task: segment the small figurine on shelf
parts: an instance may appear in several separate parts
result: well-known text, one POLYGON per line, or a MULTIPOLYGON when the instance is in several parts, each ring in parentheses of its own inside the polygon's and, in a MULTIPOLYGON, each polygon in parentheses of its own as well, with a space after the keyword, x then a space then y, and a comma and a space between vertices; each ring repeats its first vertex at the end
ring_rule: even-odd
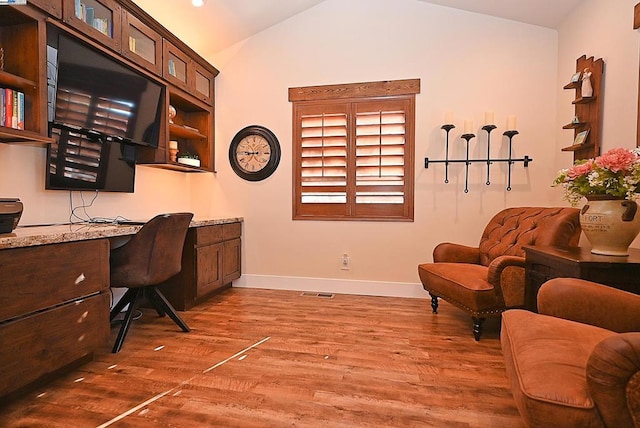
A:
POLYGON ((572 120, 572 124, 579 124, 580 122, 579 118, 577 117, 579 116, 574 116, 574 118, 572 120))
POLYGON ((175 122, 173 120, 177 113, 175 107, 174 107, 171 105, 169 105, 168 113, 169 123, 172 124, 175 122))
POLYGON ((593 96, 593 89, 590 77, 593 73, 587 68, 585 68, 583 74, 582 79, 581 92, 582 98, 588 98, 593 96))

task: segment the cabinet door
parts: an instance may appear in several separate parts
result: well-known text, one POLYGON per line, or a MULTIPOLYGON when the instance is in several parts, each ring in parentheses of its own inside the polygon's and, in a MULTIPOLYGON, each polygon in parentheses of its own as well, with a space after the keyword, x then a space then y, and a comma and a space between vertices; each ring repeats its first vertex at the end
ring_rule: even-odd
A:
POLYGON ((163 42, 163 77, 172 84, 184 90, 189 92, 191 87, 193 68, 192 60, 183 52, 166 39, 163 42))
POLYGON ((194 69, 195 74, 194 91, 195 95, 200 99, 210 104, 214 103, 213 102, 213 92, 214 88, 213 84, 214 76, 203 67, 196 63, 194 69))
POLYGON ((122 31, 122 54, 126 57, 139 65, 160 76, 162 72, 162 37, 130 13, 123 10, 122 17, 123 22, 122 31))
POLYGON ((223 265, 223 283, 227 284, 240 277, 241 275, 241 238, 237 238, 232 240, 224 242, 223 265))
POLYGON ((196 248, 196 298, 201 297, 214 290, 224 285, 223 278, 223 252, 224 244, 220 243, 196 248))
POLYGON ((64 0, 63 6, 63 16, 66 23, 99 42, 109 47, 118 52, 121 50, 121 6, 114 0, 64 0))

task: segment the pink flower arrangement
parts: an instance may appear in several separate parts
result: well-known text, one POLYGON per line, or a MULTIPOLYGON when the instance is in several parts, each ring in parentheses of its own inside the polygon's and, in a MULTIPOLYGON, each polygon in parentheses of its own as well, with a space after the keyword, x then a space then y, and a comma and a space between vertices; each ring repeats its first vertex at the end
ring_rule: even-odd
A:
POLYGON ((562 186, 564 191, 564 198, 574 206, 578 203, 583 196, 598 195, 607 195, 613 198, 636 199, 640 180, 640 149, 631 149, 615 148, 594 159, 577 160, 571 168, 561 170, 554 181, 552 186, 562 186))

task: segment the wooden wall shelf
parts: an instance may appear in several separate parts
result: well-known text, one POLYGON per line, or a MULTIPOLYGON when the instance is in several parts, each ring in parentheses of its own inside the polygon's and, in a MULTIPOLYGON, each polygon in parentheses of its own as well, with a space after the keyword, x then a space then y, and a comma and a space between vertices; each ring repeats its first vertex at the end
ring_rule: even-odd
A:
POLYGON ((581 72, 579 80, 570 82, 562 88, 569 90, 575 90, 575 97, 572 103, 575 107, 575 115, 578 119, 578 122, 571 122, 563 126, 563 129, 574 130, 574 139, 581 131, 590 130, 586 141, 582 144, 572 144, 571 146, 562 148, 562 151, 574 153, 574 160, 593 158, 600 154, 602 95, 602 85, 604 70, 604 63, 602 59, 587 58, 585 54, 576 60, 576 74, 581 72), (582 97, 582 74, 586 68, 591 72, 590 79, 594 94, 590 97, 582 97))

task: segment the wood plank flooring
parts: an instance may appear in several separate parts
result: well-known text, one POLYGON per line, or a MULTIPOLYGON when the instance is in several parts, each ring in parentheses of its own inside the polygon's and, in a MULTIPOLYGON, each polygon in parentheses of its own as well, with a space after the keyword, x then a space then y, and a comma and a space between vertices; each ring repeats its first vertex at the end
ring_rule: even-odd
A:
POLYGON ((0 403, 0 427, 422 427, 523 427, 512 397, 500 348, 498 319, 487 320, 482 341, 473 340, 469 315, 441 300, 439 314, 431 314, 430 300, 343 295, 337 294, 332 298, 303 296, 298 292, 232 288, 181 315, 193 331, 183 333, 168 317, 160 318, 150 309, 133 324, 120 354, 109 353, 118 328, 112 328, 111 342, 88 363, 16 400, 0 403))

